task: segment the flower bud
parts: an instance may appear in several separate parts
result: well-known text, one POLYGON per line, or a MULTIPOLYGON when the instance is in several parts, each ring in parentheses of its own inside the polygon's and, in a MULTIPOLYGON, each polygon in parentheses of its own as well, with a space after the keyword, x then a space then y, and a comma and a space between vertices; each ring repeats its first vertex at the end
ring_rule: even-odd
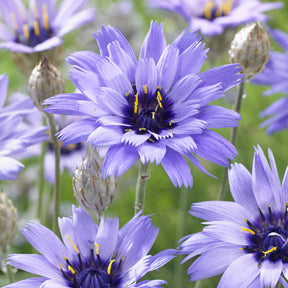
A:
POLYGON ((12 243, 14 236, 15 235, 18 222, 18 216, 17 209, 13 206, 12 201, 8 198, 6 194, 2 192, 0 192, 0 248, 4 249, 12 243))
POLYGON ((76 168, 73 177, 73 189, 74 195, 78 202, 86 208, 91 211, 95 211, 99 214, 101 213, 111 204, 115 197, 117 189, 117 184, 114 176, 106 178, 102 178, 102 168, 103 162, 96 150, 89 146, 86 151, 85 157, 82 160, 80 167, 76 168))
POLYGON ((252 79, 256 74, 260 73, 264 70, 265 66, 269 59, 270 45, 270 40, 268 34, 259 22, 258 22, 247 25, 243 28, 237 32, 231 44, 229 52, 230 63, 239 63, 242 68, 241 73, 245 74, 247 80, 252 79))
POLYGON ((48 59, 44 57, 40 62, 33 70, 29 79, 29 83, 28 88, 30 97, 35 105, 39 110, 42 110, 46 107, 41 103, 48 98, 57 94, 65 93, 65 83, 61 73, 48 59))

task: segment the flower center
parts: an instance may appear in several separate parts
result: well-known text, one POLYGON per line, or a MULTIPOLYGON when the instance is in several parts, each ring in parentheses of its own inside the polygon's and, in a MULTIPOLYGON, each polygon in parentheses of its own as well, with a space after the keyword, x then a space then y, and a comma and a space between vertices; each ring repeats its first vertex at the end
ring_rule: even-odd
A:
POLYGON ((233 0, 228 0, 224 1, 221 5, 215 4, 213 0, 208 0, 204 7, 203 12, 203 13, 201 16, 201 18, 205 18, 205 19, 213 21, 215 18, 224 16, 228 15, 231 10, 233 0))
POLYGON ((96 258, 95 256, 94 245, 91 245, 91 256, 89 260, 84 261, 81 256, 78 249, 72 240, 71 240, 68 235, 66 237, 72 244, 77 253, 78 261, 74 260, 72 264, 67 258, 63 257, 67 265, 65 269, 60 265, 58 265, 64 277, 68 283, 69 287, 78 288, 115 288, 120 287, 121 283, 121 273, 117 273, 121 270, 123 257, 121 257, 120 261, 113 259, 109 261, 103 261, 99 254, 99 246, 95 241, 96 253, 96 258))
POLYGON ((268 259, 273 262, 275 262, 281 259, 283 263, 288 263, 288 230, 287 211, 287 205, 286 207, 286 211, 284 215, 280 217, 273 213, 271 208, 268 204, 268 208, 269 214, 267 215, 263 214, 260 208, 259 209, 260 216, 257 225, 253 225, 249 220, 245 220, 248 225, 250 229, 242 228, 243 231, 250 232, 249 238, 251 245, 241 248, 248 253, 254 253, 259 266, 260 267, 262 262, 266 259, 268 259))
POLYGON ((35 19, 32 25, 28 25, 27 20, 23 12, 19 11, 23 21, 22 29, 22 33, 19 32, 18 25, 16 18, 14 13, 11 14, 11 17, 14 29, 16 33, 16 37, 15 41, 26 45, 32 47, 34 47, 48 39, 52 36, 53 32, 49 24, 48 10, 46 4, 43 4, 42 9, 42 24, 39 18, 39 14, 36 3, 33 10, 35 19))
MULTIPOLYGON (((177 125, 172 121, 173 113, 169 109, 170 105, 160 87, 156 87, 156 92, 152 93, 148 93, 147 85, 144 85, 144 93, 142 92, 138 93, 136 89, 136 85, 133 84, 134 93, 125 93, 130 105, 128 114, 130 115, 129 119, 129 123, 133 129, 125 129, 125 133, 134 130, 138 134, 143 135, 141 134, 153 133, 160 134, 162 130, 168 130, 172 133, 172 129, 177 125)), ((150 142, 154 142, 158 140, 152 135, 148 140, 150 142)))

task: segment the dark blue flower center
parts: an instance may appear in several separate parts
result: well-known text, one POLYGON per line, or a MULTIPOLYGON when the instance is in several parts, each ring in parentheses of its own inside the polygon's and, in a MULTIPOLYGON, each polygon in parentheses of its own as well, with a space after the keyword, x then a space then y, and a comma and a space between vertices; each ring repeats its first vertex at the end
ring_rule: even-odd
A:
POLYGON ((260 266, 263 261, 267 259, 273 262, 280 260, 284 263, 288 263, 288 227, 287 210, 287 206, 285 215, 280 216, 273 213, 271 207, 268 206, 269 214, 265 216, 259 208, 260 217, 255 225, 248 220, 246 222, 250 229, 243 228, 244 231, 250 232, 249 237, 250 245, 242 248, 248 253, 254 253, 254 254, 259 265, 260 266))
MULTIPOLYGON (((61 155, 68 155, 80 150, 83 148, 83 144, 82 143, 78 143, 76 144, 66 145, 60 144, 60 151, 61 155)), ((50 151, 54 151, 53 144, 49 142, 48 145, 49 152, 50 151)))
MULTIPOLYGON (((39 12, 35 3, 34 10, 34 14, 35 20, 30 26, 27 22, 24 15, 22 16, 23 20, 23 24, 22 27, 18 27, 18 24, 15 16, 12 12, 11 17, 14 28, 15 34, 15 42, 20 43, 32 47, 34 47, 39 44, 52 37, 54 32, 52 28, 50 27, 49 22, 48 12, 47 5, 43 3, 42 12, 42 22, 39 18, 39 12), (22 33, 18 32, 22 30, 22 33)), ((19 10, 19 14, 21 15, 24 13, 19 10)))
MULTIPOLYGON (((173 113, 170 108, 171 104, 165 97, 164 93, 160 87, 157 87, 155 94, 149 94, 148 90, 145 84, 144 89, 144 93, 142 92, 138 93, 135 85, 132 85, 135 93, 127 93, 126 96, 130 104, 130 106, 127 112, 129 116, 128 123, 131 127, 131 129, 125 129, 125 133, 133 130, 139 135, 150 133, 160 134, 164 130, 168 130, 172 132, 172 129, 177 125, 173 121, 173 113)), ((151 134, 151 135, 148 141, 153 143, 158 140, 151 134)))
POLYGON ((225 1, 220 5, 215 4, 213 0, 208 0, 205 6, 204 5, 203 13, 200 17, 205 19, 213 21, 214 19, 218 17, 222 17, 228 15, 231 10, 232 4, 232 0, 227 0, 225 1))
POLYGON ((78 259, 71 262, 64 257, 67 265, 65 269, 60 264, 59 267, 67 283, 67 286, 73 288, 117 288, 121 287, 121 283, 122 281, 121 277, 122 263, 123 257, 119 261, 115 259, 112 259, 108 261, 104 261, 102 260, 98 251, 98 246, 95 242, 96 248, 96 255, 92 244, 91 249, 91 256, 89 260, 84 261, 81 256, 78 249, 71 239, 67 235, 67 237, 71 242, 76 250, 78 259))

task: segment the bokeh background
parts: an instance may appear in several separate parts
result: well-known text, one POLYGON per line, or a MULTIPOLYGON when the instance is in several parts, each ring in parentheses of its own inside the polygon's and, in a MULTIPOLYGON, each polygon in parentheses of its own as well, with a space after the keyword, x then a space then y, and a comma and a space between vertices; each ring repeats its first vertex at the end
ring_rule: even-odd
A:
MULTIPOLYGON (((201 160, 206 169, 218 178, 213 178, 206 175, 191 165, 194 182, 193 189, 175 188, 161 166, 150 166, 151 178, 148 180, 144 214, 152 214, 153 221, 160 230, 156 241, 151 251, 154 254, 164 249, 177 248, 177 243, 183 236, 201 231, 201 221, 193 217, 188 213, 191 203, 201 201, 216 199, 221 184, 224 168, 201 160)), ((148 7, 148 1, 140 0, 129 1, 93 0, 89 2, 97 8, 96 18, 93 23, 72 32, 64 38, 66 56, 78 50, 91 50, 97 53, 97 45, 92 33, 96 33, 102 25, 111 25, 117 27, 129 40, 137 56, 145 35, 149 28, 149 24, 152 19, 164 23, 164 30, 168 44, 187 26, 186 22, 178 16, 166 11, 154 10, 148 7)), ((259 127, 261 120, 258 114, 283 95, 278 94, 267 97, 262 96, 263 91, 267 88, 248 83, 246 87, 245 98, 242 103, 240 126, 236 145, 239 155, 234 161, 242 163, 251 171, 254 150, 253 146, 260 144, 267 156, 267 148, 271 148, 274 154, 281 180, 288 164, 288 131, 284 131, 271 136, 266 135, 265 130, 259 127)), ((19 211, 19 228, 23 227, 28 220, 32 220, 35 215, 37 189, 38 163, 38 158, 31 158, 24 161, 25 167, 17 181, 3 182, 0 185, 12 200, 19 211)), ((137 174, 137 164, 131 169, 118 179, 118 195, 113 204, 105 211, 104 215, 119 217, 122 227, 134 214, 135 189, 137 174)), ((158 271, 150 273, 145 277, 149 279, 163 279, 167 281, 166 288, 194 287, 195 283, 189 281, 186 271, 192 260, 180 266, 179 264, 184 257, 179 256, 158 271)), ((10 78, 9 93, 20 91, 27 94, 27 79, 20 74, 7 51, 0 51, 0 74, 6 73, 10 78)), ((71 204, 78 205, 73 195, 71 177, 69 173, 65 172, 62 177, 61 188, 61 213, 66 216, 71 214, 71 204)), ((287 33, 288 1, 283 0, 284 6, 282 10, 275 10, 268 13, 271 17, 269 23, 271 27, 280 29, 287 33)), ((30 253, 35 252, 18 231, 11 252, 20 253, 30 253)), ((222 99, 217 101, 217 104, 231 109, 236 90, 230 92, 222 99)), ((69 67, 67 63, 63 63, 61 70, 66 80, 66 91, 71 92, 75 89, 68 76, 69 67)), ((220 277, 214 277, 203 281, 202 288, 216 287, 220 277)), ((228 63, 228 51, 224 51, 223 57, 217 59, 215 66, 228 63)), ((19 270, 15 276, 18 281, 31 276, 19 270)), ((5 275, 0 271, 0 288, 8 283, 5 275)), ((216 129, 224 137, 229 138, 230 129, 216 129)), ((272 42, 272 49, 281 51, 275 42, 272 42)), ((52 191, 47 182, 45 188, 47 192, 52 191)), ((229 190, 225 200, 232 200, 229 190)), ((49 200, 43 209, 49 211, 49 200)), ((204 69, 210 68, 208 62, 204 69)), ((46 224, 50 226, 49 219, 46 224)))

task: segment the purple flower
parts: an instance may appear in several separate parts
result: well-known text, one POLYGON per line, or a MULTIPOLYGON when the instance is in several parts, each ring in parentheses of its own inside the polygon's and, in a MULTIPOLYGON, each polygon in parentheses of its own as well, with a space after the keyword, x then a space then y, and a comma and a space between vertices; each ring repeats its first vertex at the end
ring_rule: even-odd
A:
POLYGON ((26 125, 24 121, 25 118, 36 109, 30 99, 27 96, 25 100, 14 101, 13 103, 4 106, 7 97, 8 83, 9 81, 7 75, 0 75, 0 123, 1 127, 0 140, 0 180, 9 180, 16 179, 20 170, 22 169, 23 165, 12 157, 24 152, 27 147, 43 141, 49 136, 44 133, 48 128, 42 126, 32 128, 26 125))
POLYGON ((137 281, 150 271, 160 268, 174 257, 176 251, 171 249, 163 251, 153 256, 147 255, 157 236, 158 230, 151 222, 150 217, 138 214, 119 230, 119 218, 106 218, 102 217, 99 226, 95 224, 85 209, 73 207, 73 218, 59 218, 59 226, 63 242, 52 232, 45 227, 37 223, 30 222, 22 232, 25 237, 41 255, 30 254, 16 254, 8 256, 8 264, 43 277, 39 278, 32 278, 6 286, 6 288, 18 287, 24 288, 53 287, 57 288, 76 287, 86 288, 95 287, 112 287, 117 288, 132 287, 145 288, 149 287, 160 288, 165 281, 161 280, 144 281, 137 283, 137 281))
MULTIPOLYGON (((255 76, 252 82, 260 85, 271 86, 270 89, 264 92, 265 96, 271 95, 279 92, 288 95, 288 69, 285 64, 287 63, 288 59, 288 34, 283 32, 279 30, 272 30, 271 28, 270 33, 276 41, 283 49, 285 53, 272 51, 270 53, 270 59, 266 66, 264 71, 260 74, 255 76)), ((267 133, 271 134, 288 128, 288 98, 287 96, 280 99, 263 111, 260 115, 262 117, 271 117, 265 121, 261 125, 262 128, 268 126, 267 133)))
POLYGON ((163 8, 181 15, 190 25, 192 31, 198 30, 203 34, 209 36, 215 36, 221 34, 225 29, 234 28, 240 25, 256 21, 267 21, 267 16, 261 13, 274 9, 281 8, 283 3, 279 2, 274 2, 262 3, 257 0, 178 0, 150 0, 151 6, 155 8, 163 8))
POLYGON ((223 166, 228 166, 228 159, 232 159, 238 151, 228 141, 210 129, 238 126, 239 114, 221 107, 207 104, 212 101, 223 97, 223 92, 237 84, 242 75, 238 74, 241 69, 234 65, 227 65, 199 73, 206 59, 206 52, 197 34, 185 31, 171 44, 167 47, 162 25, 153 22, 142 46, 138 63, 132 49, 122 34, 114 27, 102 28, 96 37, 101 55, 85 51, 72 54, 67 61, 77 69, 70 71, 70 77, 81 93, 63 94, 48 98, 43 104, 52 104, 43 111, 59 114, 84 115, 89 117, 69 125, 59 133, 61 141, 65 144, 76 143, 87 140, 89 144, 99 147, 110 146, 104 158, 103 177, 110 176, 115 173, 116 178, 130 168, 140 156, 141 163, 161 163, 175 186, 184 184, 185 187, 192 186, 192 175, 183 155, 199 168, 207 173, 192 153, 223 166))
POLYGON ((192 204, 190 213, 194 216, 205 220, 206 225, 200 233, 193 234, 182 239, 183 243, 179 246, 179 254, 189 254, 184 260, 200 255, 187 270, 191 281, 207 278, 224 273, 217 287, 270 287, 274 288, 279 280, 284 287, 288 287, 284 282, 283 275, 287 280, 288 248, 288 205, 287 191, 288 187, 288 167, 281 185, 273 155, 270 149, 268 150, 270 166, 260 146, 255 149, 252 174, 242 165, 237 163, 232 166, 229 172, 230 189, 235 202, 223 201, 210 201, 192 204))
POLYGON ((0 47, 8 49, 14 52, 31 53, 47 50, 59 45, 62 43, 61 37, 67 33, 84 24, 93 20, 94 16, 94 10, 92 9, 81 10, 84 5, 86 4, 87 0, 63 0, 58 9, 55 7, 56 1, 54 0, 31 0, 28 11, 27 9, 21 0, 8 0, 10 1, 0 0, 0 13, 7 25, 0 24, 0 38, 3 42, 1 43, 0 47))

